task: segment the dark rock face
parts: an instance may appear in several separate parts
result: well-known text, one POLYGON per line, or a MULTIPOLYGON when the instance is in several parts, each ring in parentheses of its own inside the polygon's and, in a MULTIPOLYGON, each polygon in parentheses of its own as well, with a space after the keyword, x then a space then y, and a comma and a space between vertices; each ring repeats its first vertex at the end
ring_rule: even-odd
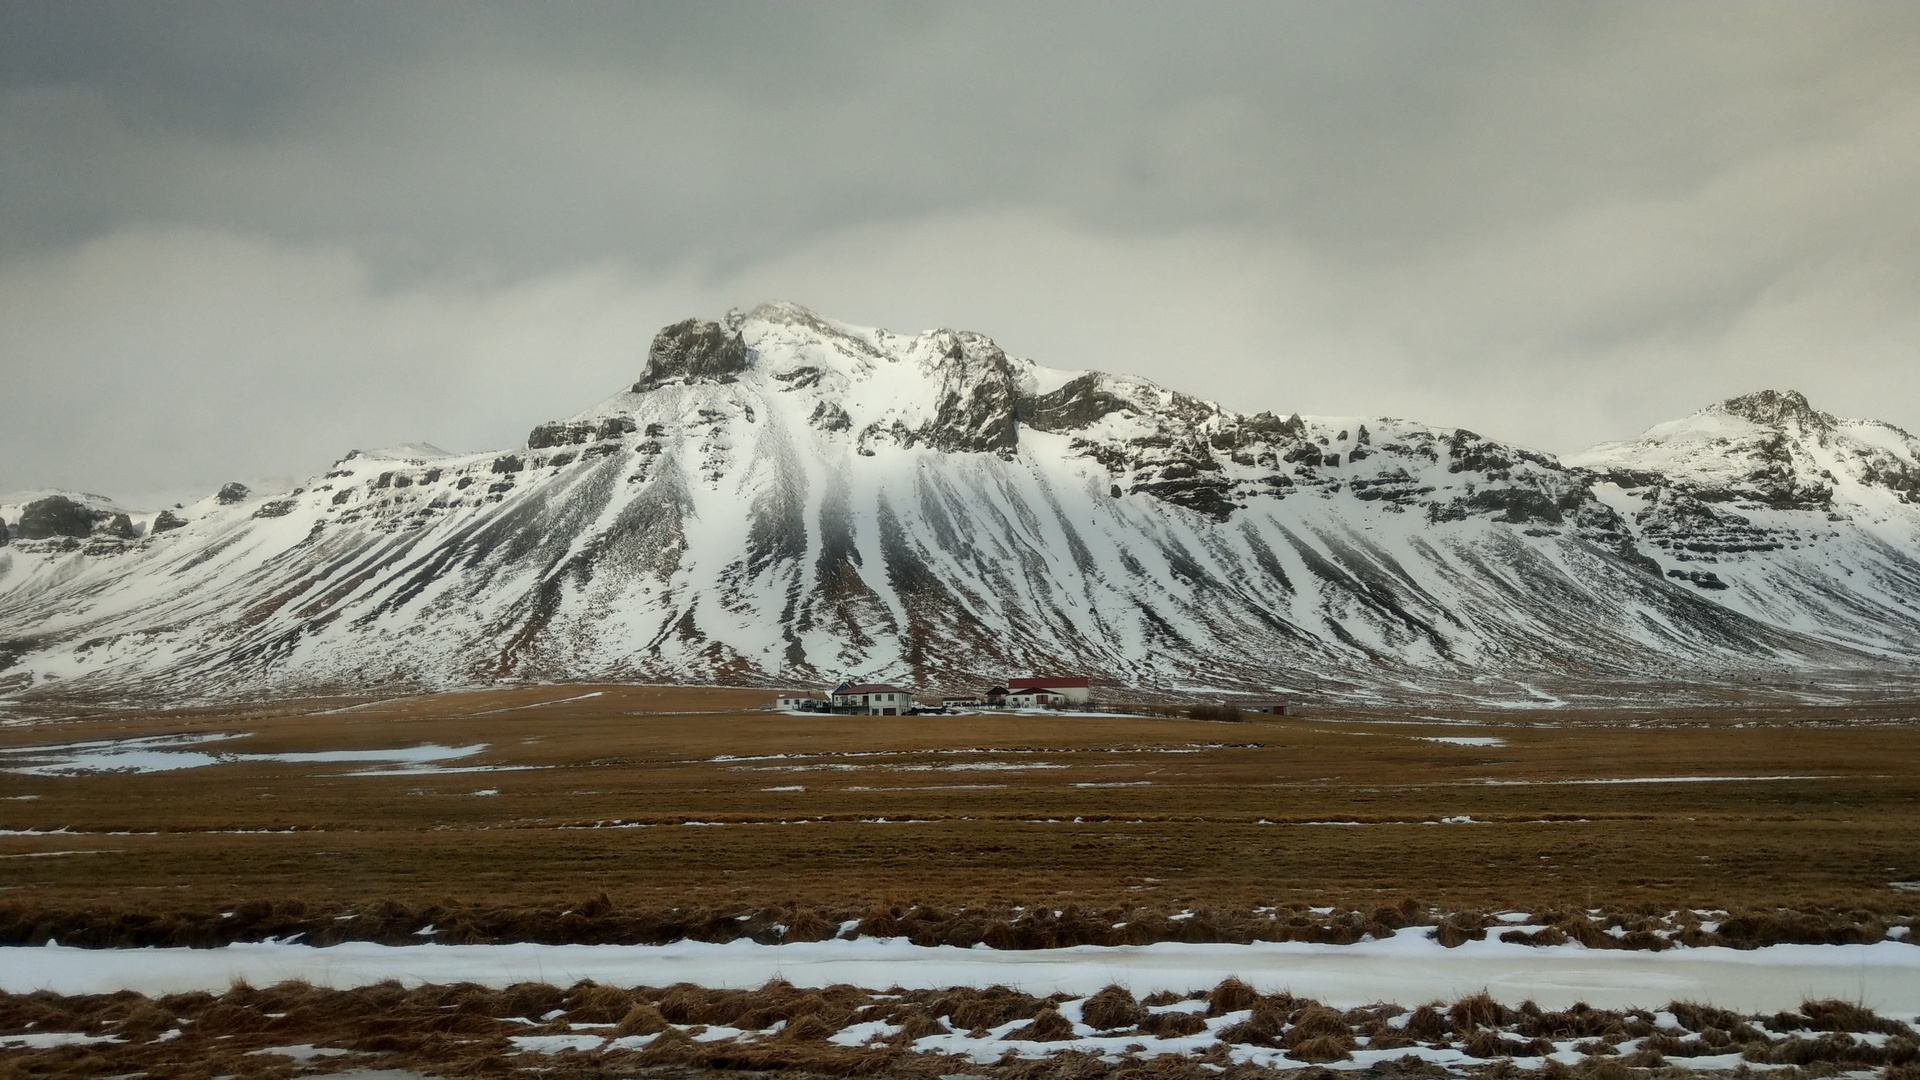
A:
POLYGON ((18 539, 33 540, 61 537, 83 538, 91 534, 97 519, 102 516, 99 512, 63 496, 56 495, 37 500, 24 508, 16 527, 18 539))
POLYGON ((1054 392, 1025 399, 1020 403, 1020 419, 1039 430, 1049 432, 1062 432, 1083 428, 1110 414, 1131 408, 1131 403, 1103 388, 1099 373, 1088 373, 1069 382, 1054 392))
POLYGON ((534 428, 527 439, 528 449, 541 449, 570 445, 578 445, 598 440, 614 439, 633 432, 637 429, 634 421, 626 417, 610 417, 597 423, 585 422, 566 423, 552 422, 534 428))
POLYGON ((591 437, 591 425, 579 424, 565 424, 554 422, 535 427, 529 434, 527 440, 527 449, 541 449, 587 442, 591 437))
POLYGON ((1721 408, 1728 413, 1762 425, 1781 428, 1793 425, 1817 431, 1833 428, 1833 417, 1815 410, 1801 392, 1765 390, 1729 399, 1721 404, 1721 408))
POLYGON ((748 368, 751 362, 751 354, 737 330, 729 330, 716 322, 689 319, 665 328, 657 334, 649 350, 647 368, 632 390, 641 392, 668 380, 683 377, 692 380, 724 380, 748 368))
POLYGON ((989 339, 979 335, 955 333, 937 367, 941 379, 936 416, 910 438, 949 452, 972 452, 1011 453, 1017 442, 1016 396, 1011 367, 1003 351, 989 339))
POLYGON ((184 527, 187 523, 185 519, 179 517, 170 510, 162 510, 156 517, 151 527, 151 533, 157 534, 184 527))
POLYGON ((250 494, 250 489, 244 485, 237 482, 229 482, 220 489, 215 497, 220 503, 228 505, 236 504, 245 500, 250 494))
POLYGON ((124 513, 116 513, 97 525, 95 531, 99 534, 125 540, 135 539, 136 534, 135 529, 128 515, 124 513))
MULTIPOLYGON (((817 403, 815 410, 809 418, 809 423, 823 430, 830 431, 848 431, 852 425, 851 418, 842 407, 825 402, 817 403)), ((649 425, 649 435, 653 434, 651 429, 659 425, 649 425)))
POLYGON ((4 520, 0 518, 0 547, 6 546, 10 541, 10 536, 8 528, 4 520))

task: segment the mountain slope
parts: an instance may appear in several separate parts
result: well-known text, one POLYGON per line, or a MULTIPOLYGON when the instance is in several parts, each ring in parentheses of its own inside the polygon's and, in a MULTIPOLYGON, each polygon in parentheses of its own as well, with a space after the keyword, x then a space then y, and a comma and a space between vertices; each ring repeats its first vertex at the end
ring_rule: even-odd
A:
MULTIPOLYGON (((1130 377, 1039 368, 976 334, 941 330, 908 337, 836 323, 778 303, 718 324, 690 320, 660 332, 638 383, 580 415, 535 428, 522 450, 454 456, 423 447, 349 456, 296 491, 265 499, 229 489, 161 519, 97 505, 105 520, 0 546, 0 691, 247 693, 263 687, 450 686, 505 678, 811 684, 853 675, 959 688, 1010 670, 1081 670, 1108 684, 1399 697, 1441 693, 1540 700, 1651 684, 1708 686, 1782 672, 1832 685, 1881 680, 1920 656, 1914 442, 1890 427, 1826 419, 1795 396, 1741 399, 1568 464, 1465 432, 1390 419, 1244 415, 1130 377)), ((12 525, 26 505, 0 508, 12 525)))

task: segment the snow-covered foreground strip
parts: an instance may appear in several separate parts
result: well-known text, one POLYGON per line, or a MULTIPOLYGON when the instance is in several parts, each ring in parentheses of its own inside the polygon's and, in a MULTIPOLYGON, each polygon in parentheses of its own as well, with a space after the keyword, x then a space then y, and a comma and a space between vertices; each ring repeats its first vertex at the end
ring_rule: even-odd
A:
POLYGON ((1418 934, 1343 946, 1302 943, 1206 944, 1176 943, 1022 951, 915 946, 902 939, 860 939, 777 945, 683 942, 666 945, 384 945, 355 942, 320 948, 291 944, 237 944, 211 949, 90 950, 57 946, 0 948, 0 990, 86 994, 133 990, 152 995, 200 990, 219 992, 238 980, 258 987, 296 979, 321 987, 348 989, 390 979, 409 985, 467 982, 496 987, 526 982, 661 986, 684 982, 712 988, 752 988, 779 977, 801 987, 931 988, 1002 985, 1036 995, 1088 995, 1113 982, 1136 992, 1206 990, 1232 974, 1268 993, 1283 990, 1339 1007, 1455 999, 1485 989, 1501 1002, 1532 1000, 1552 1010, 1583 1002, 1599 1008, 1655 1007, 1670 1001, 1696 1001, 1751 1014, 1793 1008, 1806 999, 1854 1000, 1888 1015, 1920 1015, 1920 947, 1900 942, 1841 946, 1781 945, 1746 951, 1714 947, 1643 951, 1590 950, 1574 945, 1538 948, 1487 940, 1448 949, 1418 934))

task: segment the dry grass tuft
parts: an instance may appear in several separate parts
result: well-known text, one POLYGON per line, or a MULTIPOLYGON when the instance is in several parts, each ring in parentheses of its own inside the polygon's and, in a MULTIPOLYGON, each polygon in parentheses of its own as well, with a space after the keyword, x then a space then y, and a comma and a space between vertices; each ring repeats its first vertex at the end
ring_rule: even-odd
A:
POLYGON ((777 1036, 780 1040, 788 1042, 823 1042, 840 1030, 840 1027, 821 1014, 808 1014, 801 1016, 787 1024, 777 1036))
POLYGON ((676 1024, 687 1024, 697 1022, 697 1018, 703 1013, 708 999, 708 993, 705 989, 689 983, 676 983, 664 989, 655 1002, 655 1006, 665 1019, 676 1024))
POLYGON ((1229 976, 1217 985, 1208 995, 1207 1016, 1220 1016, 1228 1013, 1251 1009, 1259 997, 1258 992, 1236 977, 1229 976))
POLYGON ((544 983, 519 983, 508 986, 500 994, 495 1015, 524 1017, 530 1019, 535 1019, 559 1007, 564 995, 558 988, 544 983))
POLYGON ((822 916, 811 908, 801 908, 791 916, 782 935, 782 940, 786 942, 807 942, 827 940, 837 934, 839 924, 822 916))
POLYGON ((1059 1041, 1074 1038, 1074 1026, 1056 1008, 1048 1006, 1041 1009, 1027 1025, 1013 1030, 1005 1037, 1012 1040, 1047 1041, 1059 1041))
POLYGON ((1140 1030, 1154 1035, 1161 1039, 1180 1038, 1198 1034, 1207 1028, 1204 1018, 1197 1014, 1188 1012, 1163 1012, 1150 1014, 1139 1023, 1140 1030))
POLYGON ((1090 1026, 1101 1031, 1113 1031, 1137 1027, 1148 1014, 1129 990, 1116 984, 1110 984, 1087 999, 1082 1006, 1082 1020, 1090 1026))
POLYGON ((1433 1004, 1426 1004, 1418 1007, 1410 1014, 1404 1029, 1410 1036, 1425 1041, 1433 1042, 1448 1038, 1453 1031, 1446 1015, 1433 1004))
POLYGON ((956 990, 949 997, 949 1013, 956 1028, 971 1030, 996 1027, 1016 1020, 1027 1020, 1037 1016, 1044 1003, 1029 995, 1000 986, 995 986, 982 990, 956 990))
POLYGON ((1285 1041, 1289 1049, 1315 1039, 1330 1038, 1344 1041, 1349 1049, 1355 1043, 1344 1014, 1317 1003, 1309 1003, 1294 1016, 1293 1026, 1288 1030, 1285 1041))
POLYGON ((1801 1012, 1808 1018, 1808 1026, 1814 1030, 1838 1032, 1877 1032, 1889 1034, 1913 1034, 1907 1025, 1882 1018, 1871 1009, 1862 1005, 1835 999, 1802 1002, 1801 1012))
POLYGON ((640 1003, 632 1006, 626 1014, 618 1020, 613 1033, 615 1037, 656 1034, 668 1028, 668 1022, 658 1009, 646 1003, 640 1003))
POLYGON ((1303 1041, 1288 1050, 1289 1055, 1297 1060, 1307 1062, 1326 1062, 1346 1060, 1351 1057, 1352 1040, 1349 1035, 1345 1040, 1331 1035, 1323 1035, 1303 1041))
POLYGON ((557 1007, 566 1010, 565 1019, 572 1023, 599 1024, 617 1024, 625 1018, 634 1004, 628 991, 613 987, 599 985, 589 981, 584 981, 572 987, 557 1007))
POLYGON ((909 1010, 899 1022, 900 1030, 896 1032, 891 1041, 894 1046, 904 1048, 923 1038, 950 1033, 950 1029, 947 1024, 923 1008, 916 1007, 909 1010))
POLYGON ((1504 1026, 1513 1020, 1516 1014, 1501 1005, 1486 992, 1482 992, 1459 1000, 1448 1010, 1448 1017, 1454 1030, 1461 1035, 1471 1034, 1476 1028, 1492 1028, 1504 1026))
POLYGON ((1553 1042, 1543 1039, 1522 1041, 1505 1038, 1497 1030, 1481 1029, 1466 1037, 1462 1044, 1463 1051, 1471 1056, 1488 1059, 1521 1056, 1536 1056, 1553 1051, 1553 1042))

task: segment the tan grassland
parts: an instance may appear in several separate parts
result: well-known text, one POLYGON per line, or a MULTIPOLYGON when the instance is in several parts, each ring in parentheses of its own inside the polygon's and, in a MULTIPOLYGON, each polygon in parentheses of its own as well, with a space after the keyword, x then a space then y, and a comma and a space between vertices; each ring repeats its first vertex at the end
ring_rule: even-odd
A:
POLYGON ((636 911, 810 909, 826 920, 883 909, 1044 906, 1167 912, 1323 905, 1358 911, 1789 909, 1912 920, 1920 895, 1895 887, 1920 878, 1920 705, 1591 712, 1331 710, 1231 724, 1162 717, 989 714, 892 718, 793 716, 757 711, 773 695, 751 690, 609 686, 530 686, 382 701, 288 701, 244 707, 160 710, 78 708, 0 725, 0 770, 29 745, 186 733, 240 733, 204 749, 237 755, 486 743, 480 753, 418 772, 384 772, 364 762, 238 760, 169 772, 48 776, 0 772, 0 935, 13 940, 112 912, 149 926, 180 913, 362 911, 377 905, 636 911), (1499 746, 1430 741, 1458 737, 1501 739, 1499 746), (1703 782, 1594 783, 1692 777, 1703 782))

